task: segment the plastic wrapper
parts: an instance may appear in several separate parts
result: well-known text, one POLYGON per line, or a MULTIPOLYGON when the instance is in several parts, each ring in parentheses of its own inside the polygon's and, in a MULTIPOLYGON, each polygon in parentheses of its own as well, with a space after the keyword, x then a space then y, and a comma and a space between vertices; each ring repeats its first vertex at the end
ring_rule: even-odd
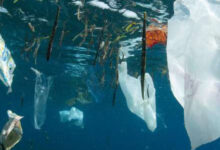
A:
POLYGON ((0 137, 0 141, 1 147, 0 145, 0 150, 9 150, 15 146, 21 139, 23 134, 23 130, 22 129, 20 120, 24 117, 20 116, 18 116, 18 115, 9 110, 7 111, 9 119, 9 120, 5 125, 2 130, 0 137))
POLYGON ((150 48, 157 44, 162 44, 166 45, 167 41, 167 26, 165 25, 157 25, 159 26, 154 25, 150 25, 147 27, 146 34, 146 44, 148 48, 150 48))
POLYGON ((5 42, 0 34, 0 79, 4 84, 5 86, 9 87, 9 91, 10 90, 12 85, 13 79, 14 74, 13 73, 16 66, 10 52, 8 48, 6 47, 5 42))
POLYGON ((145 99, 142 98, 141 89, 141 85, 140 76, 137 78, 128 75, 127 70, 127 64, 126 62, 122 62, 118 67, 119 71, 119 83, 127 102, 127 105, 130 111, 135 114, 139 117, 144 120, 147 125, 147 126, 152 132, 156 129, 157 125, 156 111, 156 107, 155 98, 156 100, 155 94, 155 90, 153 82, 151 76, 147 73, 145 73, 145 92, 144 90, 145 99))
POLYGON ((47 101, 50 89, 51 86, 53 82, 52 77, 47 77, 43 74, 41 73, 37 70, 33 68, 30 68, 35 72, 36 76, 35 90, 34 99, 34 123, 35 129, 40 129, 44 123, 46 118, 46 113, 47 101))
POLYGON ((220 2, 216 0, 177 0, 174 4, 174 15, 168 22, 167 58, 171 88, 174 95, 184 109, 184 116, 185 126, 191 142, 192 149, 195 149, 201 145, 208 143, 220 137, 220 120, 218 119, 220 116, 220 103, 219 99, 220 95, 220 63, 219 59, 220 55, 220 32, 219 28, 220 20, 220 2))
POLYGON ((83 127, 83 112, 75 107, 73 107, 69 110, 67 110, 59 111, 60 119, 61 122, 67 122, 74 121, 74 124, 77 126, 83 127))

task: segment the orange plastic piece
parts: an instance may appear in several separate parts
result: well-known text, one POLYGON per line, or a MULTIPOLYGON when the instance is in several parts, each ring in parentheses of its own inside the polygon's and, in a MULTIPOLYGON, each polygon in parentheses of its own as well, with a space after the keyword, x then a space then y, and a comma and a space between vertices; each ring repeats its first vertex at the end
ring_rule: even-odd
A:
POLYGON ((165 25, 161 26, 163 27, 158 27, 154 25, 149 25, 146 31, 146 44, 148 48, 152 48, 155 45, 161 43, 159 44, 163 44, 166 45, 167 39, 167 26, 165 25))

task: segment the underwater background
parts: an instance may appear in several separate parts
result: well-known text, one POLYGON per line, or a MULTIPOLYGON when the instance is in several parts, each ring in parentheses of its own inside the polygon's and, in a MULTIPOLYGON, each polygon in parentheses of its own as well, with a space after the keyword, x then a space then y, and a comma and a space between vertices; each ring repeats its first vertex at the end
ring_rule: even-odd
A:
MULTIPOLYGON (((156 91, 157 123, 157 128, 153 133, 148 129, 144 121, 139 118, 128 110, 125 98, 119 86, 117 90, 115 106, 112 106, 112 102, 114 89, 111 84, 114 80, 114 73, 115 63, 110 61, 115 58, 114 54, 103 64, 93 64, 96 52, 99 32, 94 32, 94 44, 89 44, 92 36, 88 36, 85 42, 81 44, 82 38, 74 41, 71 40, 84 29, 84 23, 77 19, 77 12, 79 7, 75 1, 67 0, 60 1, 61 11, 58 27, 50 60, 46 61, 46 54, 49 39, 42 40, 38 53, 37 62, 33 57, 33 52, 24 52, 25 42, 30 42, 36 37, 45 37, 50 35, 56 13, 57 8, 54 0, 20 0, 16 1, 8 0, 4 0, 4 6, 9 12, 8 14, 0 13, 0 32, 12 54, 12 56, 16 64, 15 74, 12 87, 13 93, 7 94, 7 89, 1 82, 0 87, 0 127, 2 127, 8 119, 6 112, 9 109, 24 117, 21 121, 24 133, 22 139, 13 149, 18 150, 126 150, 190 150, 190 143, 184 125, 183 109, 174 97, 171 91, 167 72, 166 53, 166 47, 162 45, 157 45, 152 48, 147 50, 147 70, 151 75, 153 79, 156 91), (47 76, 51 76, 53 79, 47 102, 46 117, 44 124, 40 130, 34 129, 34 100, 36 76, 31 67, 36 68, 47 76), (83 125, 80 127, 71 122, 60 122, 59 110, 68 110, 73 106, 84 112, 83 125), (67 32, 61 46, 59 44, 59 39, 64 25, 67 32), (30 23, 35 26, 35 33, 31 32, 27 24, 30 23), (85 99, 86 102, 80 102, 75 99, 85 99)), ((129 73, 134 76, 140 72, 141 45, 133 44, 134 40, 141 38, 141 28, 130 34, 123 30, 123 27, 128 25, 133 21, 140 24, 145 10, 149 17, 156 19, 161 23, 166 24, 168 20, 173 14, 173 0, 139 0, 134 1, 118 0, 106 0, 105 3, 109 5, 113 9, 119 9, 126 8, 136 13, 139 18, 128 18, 115 11, 104 9, 89 5, 89 1, 85 1, 85 5, 81 12, 88 20, 89 26, 94 24, 98 27, 103 27, 106 19, 109 24, 109 32, 114 40, 119 35, 127 35, 118 42, 128 41, 121 44, 131 50, 131 56, 127 58, 129 73)), ((220 148, 220 140, 214 142, 200 147, 198 150, 212 150, 220 148)), ((116 48, 120 47, 120 44, 115 44, 116 48)))

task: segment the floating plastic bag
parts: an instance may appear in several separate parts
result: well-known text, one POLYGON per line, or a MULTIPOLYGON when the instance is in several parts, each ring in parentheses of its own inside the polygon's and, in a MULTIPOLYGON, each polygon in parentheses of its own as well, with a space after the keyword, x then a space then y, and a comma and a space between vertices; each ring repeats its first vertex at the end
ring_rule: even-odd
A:
POLYGON ((177 0, 174 4, 174 16, 168 21, 168 26, 167 56, 171 88, 173 93, 176 98, 184 109, 184 114, 185 126, 191 142, 192 149, 196 149, 200 145, 208 143, 220 137, 220 99, 219 101, 220 93, 220 39, 220 32, 219 28, 220 22, 220 1, 214 0, 177 0))
POLYGON ((119 81, 121 89, 125 96, 127 103, 127 105, 130 111, 135 114, 139 117, 144 120, 148 127, 152 132, 155 130, 157 126, 156 113, 155 94, 155 90, 151 76, 147 73, 145 73, 145 91, 144 96, 145 94, 145 98, 143 101, 142 97, 141 90, 140 76, 137 78, 128 75, 127 70, 127 64, 126 62, 122 62, 118 67, 119 73, 119 81))
POLYGON ((23 132, 20 121, 23 117, 16 114, 9 110, 7 112, 9 117, 9 121, 4 126, 0 135, 0 149, 3 150, 9 150, 15 146, 21 139, 23 134, 23 132))
POLYGON ((73 120, 74 120, 74 124, 77 126, 79 126, 83 127, 83 112, 80 110, 74 107, 73 107, 68 111, 69 110, 59 111, 60 117, 61 122, 69 122, 73 120))
POLYGON ((46 118, 46 113, 47 99, 49 94, 50 88, 52 84, 52 77, 47 77, 43 74, 41 73, 37 70, 33 68, 30 68, 35 72, 36 76, 35 90, 34 99, 34 123, 35 129, 40 129, 42 125, 43 125, 46 118))
POLYGON ((14 74, 13 73, 16 66, 10 52, 8 48, 6 47, 5 42, 0 34, 0 79, 4 84, 5 86, 9 87, 9 92, 10 92, 14 74))

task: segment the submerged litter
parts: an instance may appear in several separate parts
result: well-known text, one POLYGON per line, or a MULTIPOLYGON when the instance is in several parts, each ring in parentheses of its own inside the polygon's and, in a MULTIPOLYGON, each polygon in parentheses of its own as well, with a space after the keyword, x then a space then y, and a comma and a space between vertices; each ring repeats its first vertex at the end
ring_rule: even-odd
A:
POLYGON ((158 26, 154 25, 149 25, 146 31, 146 40, 147 38, 146 43, 148 48, 152 48, 154 45, 158 44, 162 44, 166 45, 167 41, 167 26, 165 25, 158 26))
POLYGON ((8 11, 6 8, 5 8, 0 6, 0 13, 6 13, 7 15, 8 11))
POLYGON ((4 84, 5 86, 9 87, 9 91, 8 92, 12 91, 11 90, 12 82, 13 82, 13 78, 14 74, 13 73, 16 66, 9 50, 6 46, 5 42, 0 34, 0 79, 4 84))
POLYGON ((220 63, 219 59, 220 55, 219 50, 220 52, 220 32, 219 28, 220 20, 220 5, 217 5, 216 2, 208 0, 183 0, 174 2, 174 16, 168 21, 168 32, 167 55, 169 74, 172 92, 178 101, 184 109, 184 119, 187 132, 191 142, 191 148, 194 149, 204 144, 214 141, 220 137, 220 103, 219 99, 220 95, 220 63))
POLYGON ((44 74, 33 68, 30 69, 36 74, 35 92, 34 97, 34 125, 35 129, 41 129, 41 128, 45 121, 46 117, 46 113, 47 99, 49 94, 50 88, 53 82, 52 79, 52 77, 46 77, 44 74))
POLYGON ((9 119, 9 120, 5 125, 2 130, 0 136, 0 150, 11 150, 21 139, 23 134, 23 130, 22 129, 20 120, 24 117, 20 116, 18 116, 18 115, 9 110, 7 112, 9 119))
POLYGON ((83 112, 75 107, 73 107, 69 110, 67 110, 59 111, 60 119, 61 122, 66 123, 64 122, 69 122, 73 120, 75 125, 78 126, 83 127, 83 112))
POLYGON ((141 92, 140 76, 137 78, 128 75, 127 70, 127 64, 126 62, 122 62, 122 63, 118 65, 119 73, 119 83, 123 93, 124 93, 127 103, 127 105, 130 111, 135 114, 139 117, 144 120, 147 125, 147 126, 152 132, 156 129, 157 125, 156 112, 155 93, 155 90, 153 82, 151 76, 147 73, 145 73, 145 88, 144 93, 145 97, 143 100, 141 92))

